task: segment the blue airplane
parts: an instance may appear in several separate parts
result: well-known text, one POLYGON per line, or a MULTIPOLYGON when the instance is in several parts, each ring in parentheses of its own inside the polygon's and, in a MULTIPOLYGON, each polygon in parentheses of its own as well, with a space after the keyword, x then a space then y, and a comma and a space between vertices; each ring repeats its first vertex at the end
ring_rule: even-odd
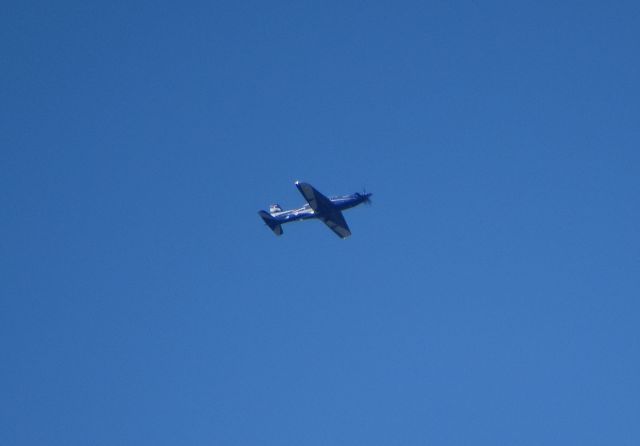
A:
POLYGON ((258 213, 268 227, 278 236, 283 235, 282 224, 297 221, 311 219, 318 219, 325 223, 333 232, 343 239, 351 235, 349 228, 343 216, 342 211, 356 206, 362 203, 370 203, 371 193, 357 193, 327 198, 308 183, 296 181, 295 185, 308 203, 298 209, 284 210, 277 203, 270 206, 269 212, 262 210, 258 213))

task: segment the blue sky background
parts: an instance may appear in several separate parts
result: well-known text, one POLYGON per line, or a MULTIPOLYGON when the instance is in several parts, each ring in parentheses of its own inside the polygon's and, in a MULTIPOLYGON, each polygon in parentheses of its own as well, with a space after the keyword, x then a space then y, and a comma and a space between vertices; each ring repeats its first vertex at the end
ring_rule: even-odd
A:
POLYGON ((640 4, 636 2, 188 2, 23 2, 6 3, 0 16, 0 250, 0 443, 8 445, 251 445, 469 445, 640 445, 640 151, 640 4), (292 181, 307 180, 327 194, 372 190, 375 205, 346 212, 354 236, 342 241, 318 221, 291 225, 276 239, 255 213, 275 201, 289 208, 303 203, 292 181))

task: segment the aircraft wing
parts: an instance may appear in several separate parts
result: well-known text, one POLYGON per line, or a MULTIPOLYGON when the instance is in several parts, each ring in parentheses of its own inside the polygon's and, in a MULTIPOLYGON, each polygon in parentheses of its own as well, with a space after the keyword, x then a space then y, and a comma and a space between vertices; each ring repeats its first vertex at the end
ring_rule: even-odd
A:
POLYGON ((329 228, 341 238, 345 238, 351 235, 349 228, 342 214, 339 210, 335 210, 335 212, 330 215, 326 215, 320 214, 319 219, 325 223, 329 228))
POLYGON ((351 235, 349 228, 341 212, 329 199, 307 183, 296 182, 296 186, 314 211, 318 218, 322 221, 335 233, 341 238, 345 238, 351 235))

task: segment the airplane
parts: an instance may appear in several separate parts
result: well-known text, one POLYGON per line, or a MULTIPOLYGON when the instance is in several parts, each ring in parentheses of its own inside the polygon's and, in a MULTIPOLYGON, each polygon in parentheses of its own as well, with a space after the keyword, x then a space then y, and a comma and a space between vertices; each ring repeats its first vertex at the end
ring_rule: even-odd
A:
POLYGON ((296 186, 307 202, 304 206, 296 209, 284 210, 277 203, 270 206, 269 212, 262 210, 258 213, 268 227, 278 236, 283 235, 282 224, 309 219, 318 219, 325 223, 333 232, 343 239, 351 235, 350 230, 343 216, 342 211, 356 206, 362 203, 370 203, 371 193, 356 193, 328 198, 307 183, 296 181, 296 186))

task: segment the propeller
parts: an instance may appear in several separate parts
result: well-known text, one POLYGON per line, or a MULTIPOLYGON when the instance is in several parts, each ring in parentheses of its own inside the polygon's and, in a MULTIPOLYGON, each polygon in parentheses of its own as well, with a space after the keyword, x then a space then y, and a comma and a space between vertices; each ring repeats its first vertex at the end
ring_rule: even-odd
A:
POLYGON ((372 195, 372 193, 368 193, 366 192, 366 188, 363 187, 363 192, 360 194, 359 194, 363 199, 363 203, 370 205, 372 204, 372 200, 370 198, 372 195))

